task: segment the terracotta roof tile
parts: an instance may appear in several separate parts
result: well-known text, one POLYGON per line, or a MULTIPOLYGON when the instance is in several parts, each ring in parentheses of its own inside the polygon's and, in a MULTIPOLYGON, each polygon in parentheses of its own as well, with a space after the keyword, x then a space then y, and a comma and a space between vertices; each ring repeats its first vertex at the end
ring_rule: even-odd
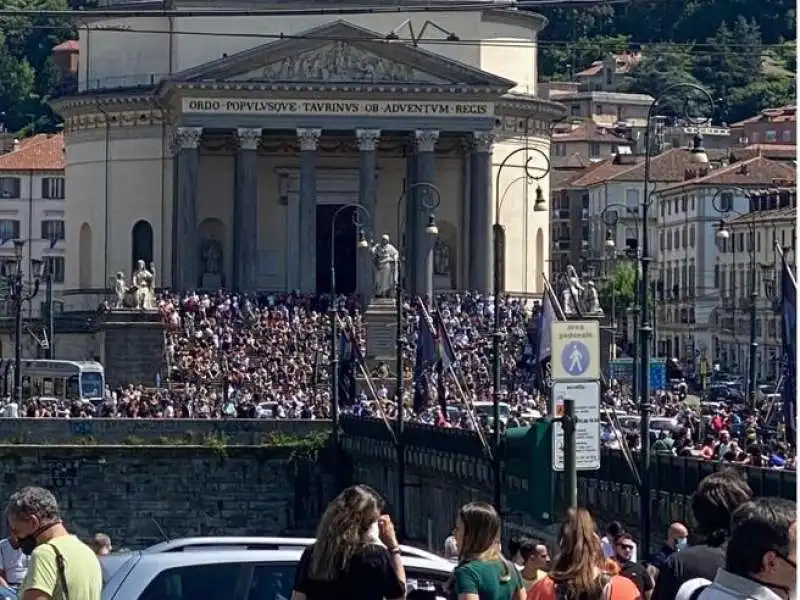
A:
POLYGON ((641 157, 626 157, 626 159, 620 162, 617 156, 612 158, 592 165, 582 172, 581 176, 573 180, 569 187, 574 188, 586 188, 607 181, 616 175, 636 167, 628 161, 638 160, 642 160, 641 157))
POLYGON ((777 182, 782 186, 790 185, 796 181, 796 170, 788 164, 758 156, 748 160, 737 162, 727 167, 712 169, 704 176, 691 178, 660 189, 660 193, 677 190, 686 187, 698 185, 723 186, 738 186, 747 188, 768 186, 777 182))
POLYGON ((792 122, 796 121, 796 106, 792 105, 787 105, 779 107, 764 109, 759 114, 730 125, 730 127, 740 127, 746 124, 762 122, 774 123, 785 122, 792 122))
POLYGON ((64 144, 63 134, 52 135, 41 134, 21 140, 19 147, 15 150, 0 155, 0 171, 59 171, 65 169, 64 144))
POLYGON ((77 40, 68 40, 55 46, 52 50, 53 52, 68 51, 79 51, 79 44, 77 40))
POLYGON ((725 220, 726 223, 731 225, 744 224, 754 222, 759 223, 779 221, 792 221, 796 220, 797 214, 797 208, 794 206, 762 211, 756 211, 736 216, 725 220))
POLYGON ((595 162, 584 156, 579 153, 573 153, 568 156, 555 156, 551 157, 551 167, 553 170, 566 169, 582 169, 589 166, 595 162))
POLYGON ((739 161, 749 159, 760 155, 770 159, 795 160, 797 155, 797 147, 794 145, 772 144, 754 144, 738 149, 734 149, 730 152, 734 158, 739 161))

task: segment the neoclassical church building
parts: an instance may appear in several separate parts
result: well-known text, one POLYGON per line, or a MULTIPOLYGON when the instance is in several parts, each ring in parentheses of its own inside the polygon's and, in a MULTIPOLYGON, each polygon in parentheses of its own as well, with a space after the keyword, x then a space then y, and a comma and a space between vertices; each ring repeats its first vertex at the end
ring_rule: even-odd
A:
MULTIPOLYGON (((538 186, 547 199, 550 125, 564 114, 562 106, 536 96, 536 37, 547 21, 537 14, 476 0, 470 10, 416 12, 414 0, 393 3, 409 12, 359 12, 340 17, 328 14, 217 16, 141 16, 143 9, 164 8, 161 2, 120 2, 113 10, 131 8, 131 17, 91 17, 80 22, 78 90, 51 103, 64 122, 67 184, 67 288, 89 295, 107 287, 120 270, 128 277, 137 260, 155 264, 157 285, 179 289, 224 287, 247 291, 330 292, 332 266, 339 292, 371 291, 371 256, 355 243, 360 230, 371 241, 386 235, 402 253, 405 284, 411 292, 463 289, 491 290, 493 269, 492 227, 498 211, 505 233, 502 267, 506 290, 525 294, 540 291, 550 249, 548 210, 534 210, 538 186), (525 177, 526 163, 537 179, 525 177)), ((219 10, 286 8, 279 0, 231 0, 214 3, 219 10)), ((300 5, 318 9, 331 6, 319 0, 304 0, 300 5)), ((359 0, 346 0, 335 7, 357 7, 359 0)), ((181 0, 169 4, 181 11, 181 0)))

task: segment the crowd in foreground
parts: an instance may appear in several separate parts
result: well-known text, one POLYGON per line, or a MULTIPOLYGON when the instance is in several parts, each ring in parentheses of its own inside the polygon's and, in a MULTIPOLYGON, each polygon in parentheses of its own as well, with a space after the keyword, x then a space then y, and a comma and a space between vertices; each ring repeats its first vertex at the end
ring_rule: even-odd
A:
MULTIPOLYGON (((503 541, 501 520, 493 505, 472 501, 458 510, 451 536, 444 543, 444 555, 452 564, 428 561, 423 582, 404 558, 390 513, 380 494, 365 484, 347 487, 328 505, 318 523, 315 541, 304 550, 295 566, 291 592, 278 571, 269 585, 250 589, 247 597, 262 600, 449 600, 791 600, 797 597, 797 507, 795 501, 769 497, 755 498, 745 479, 736 470, 725 469, 704 477, 692 496, 693 526, 673 522, 660 548, 638 552, 635 535, 615 521, 601 535, 589 510, 577 507, 567 510, 552 548, 542 539, 523 537, 503 541)), ((10 536, 0 542, 0 597, 27 600, 100 600, 103 592, 102 559, 112 551, 109 538, 99 533, 88 546, 66 529, 55 495, 42 487, 25 487, 12 495, 5 510, 10 536)), ((162 590, 160 580, 172 570, 166 569, 144 587, 144 598, 185 598, 179 589, 167 597, 149 590, 162 590)), ((211 564, 194 568, 209 569, 217 565, 211 564)), ((220 598, 220 589, 208 597, 220 598)))
MULTIPOLYGON (((222 292, 211 294, 161 295, 157 304, 166 328, 166 370, 155 387, 135 386, 107 391, 105 401, 97 406, 82 404, 62 407, 33 402, 18 412, 32 417, 193 418, 254 418, 303 419, 330 418, 331 403, 330 300, 328 296, 272 295, 250 298, 222 292)), ((443 428, 492 429, 491 335, 494 313, 494 298, 476 293, 441 295, 434 303, 452 345, 455 369, 440 371, 433 363, 417 370, 417 334, 421 313, 418 303, 406 302, 403 308, 405 367, 407 381, 428 383, 421 392, 418 385, 406 385, 402 403, 405 419, 443 428)), ((764 411, 720 406, 711 415, 686 402, 683 389, 654 391, 654 416, 670 420, 669 428, 653 432, 653 452, 775 468, 795 468, 795 451, 764 425, 764 411)), ((500 304, 502 332, 503 412, 500 427, 507 428, 529 425, 547 414, 547 397, 539 391, 541 374, 534 366, 536 337, 531 334, 536 317, 534 302, 505 297, 500 304)), ((628 387, 611 383, 603 397, 602 443, 609 448, 638 450, 642 441, 635 427, 620 425, 619 415, 636 416, 637 409, 628 387)), ((374 395, 363 388, 348 400, 346 391, 339 387, 342 410, 362 417, 396 419, 398 406, 390 389, 394 365, 381 364, 374 368, 374 395)), ((364 318, 354 297, 341 297, 336 300, 337 315, 364 352, 364 318)))

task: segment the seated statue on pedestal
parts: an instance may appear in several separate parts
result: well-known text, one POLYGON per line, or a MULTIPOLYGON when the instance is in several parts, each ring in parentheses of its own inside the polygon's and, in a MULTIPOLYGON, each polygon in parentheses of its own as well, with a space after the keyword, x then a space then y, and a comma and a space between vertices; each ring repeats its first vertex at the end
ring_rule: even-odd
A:
POLYGON ((378 298, 390 298, 393 296, 398 276, 399 251, 390 243, 389 235, 384 234, 379 243, 374 245, 371 250, 373 256, 375 272, 375 296, 378 298))

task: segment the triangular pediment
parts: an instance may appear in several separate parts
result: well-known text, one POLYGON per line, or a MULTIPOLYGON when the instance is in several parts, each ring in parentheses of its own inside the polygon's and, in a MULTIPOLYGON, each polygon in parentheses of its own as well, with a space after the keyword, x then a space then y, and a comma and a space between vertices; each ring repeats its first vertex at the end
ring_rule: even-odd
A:
POLYGON ((337 22, 299 34, 291 39, 274 41, 176 74, 170 80, 189 83, 215 81, 279 83, 313 83, 391 85, 413 84, 430 85, 463 85, 511 89, 514 82, 404 43, 383 40, 381 35, 343 21, 337 22))

